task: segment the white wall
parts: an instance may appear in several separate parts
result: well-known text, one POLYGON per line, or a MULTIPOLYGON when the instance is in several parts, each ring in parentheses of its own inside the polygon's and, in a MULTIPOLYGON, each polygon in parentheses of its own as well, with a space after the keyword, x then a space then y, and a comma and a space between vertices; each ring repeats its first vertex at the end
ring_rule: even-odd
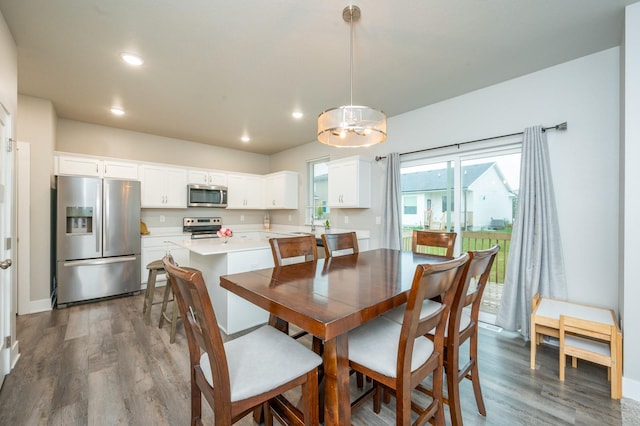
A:
MULTIPOLYGON (((272 169, 291 165, 306 177, 302 161, 326 155, 337 158, 358 154, 372 157, 390 152, 405 152, 520 131, 529 126, 539 124, 551 126, 567 120, 569 128, 566 132, 549 132, 548 137, 567 274, 569 298, 577 302, 590 303, 618 310, 616 274, 618 254, 618 238, 615 231, 618 227, 619 85, 619 48, 608 50, 393 117, 388 120, 388 141, 367 149, 347 150, 327 147, 315 142, 274 155, 271 160, 272 169)), ((332 211, 332 223, 341 226, 340 217, 348 213, 353 227, 371 230, 371 245, 377 246, 379 239, 379 227, 375 226, 375 217, 381 215, 381 207, 385 164, 384 160, 374 164, 372 209, 357 211, 332 211)), ((306 186, 301 188, 300 199, 306 200, 306 186)))
POLYGON ((213 146, 177 139, 64 119, 59 119, 57 128, 56 141, 56 150, 61 151, 162 163, 169 163, 178 165, 252 173, 265 174, 269 172, 269 156, 213 146))
POLYGON ((31 284, 29 289, 19 288, 19 292, 28 291, 32 307, 31 313, 50 307, 50 269, 49 264, 51 244, 51 234, 50 213, 53 155, 55 143, 56 125, 56 115, 51 101, 27 96, 20 95, 18 99, 17 130, 18 141, 31 143, 30 180, 31 184, 29 222, 30 220, 30 250, 31 266, 30 270, 31 284))
POLYGON ((11 115, 15 115, 17 108, 17 49, 15 43, 3 16, 0 11, 0 101, 11 115))
POLYGON ((623 396, 640 400, 640 364, 638 356, 640 352, 640 310, 637 305, 640 300, 640 289, 637 265, 640 258, 640 201, 638 186, 640 179, 640 88, 640 18, 640 2, 626 7, 624 57, 624 103, 623 124, 624 128, 622 172, 620 176, 624 184, 622 193, 624 209, 623 225, 619 229, 623 248, 623 267, 621 272, 623 283, 620 294, 621 299, 623 319, 622 323, 624 340, 623 396))

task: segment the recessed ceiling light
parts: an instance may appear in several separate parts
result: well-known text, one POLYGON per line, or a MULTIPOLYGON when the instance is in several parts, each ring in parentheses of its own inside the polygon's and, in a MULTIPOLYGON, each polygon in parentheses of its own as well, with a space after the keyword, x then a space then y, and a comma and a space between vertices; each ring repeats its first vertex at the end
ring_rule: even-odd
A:
POLYGON ((123 109, 116 107, 112 107, 111 109, 111 113, 117 116, 121 116, 125 114, 125 112, 123 109))
POLYGON ((248 143, 250 141, 250 137, 246 135, 245 135, 241 137, 241 141, 245 143, 248 143))
POLYGON ((145 62, 140 57, 134 54, 127 53, 123 53, 120 55, 122 60, 126 62, 128 64, 134 66, 140 66, 145 62))
POLYGON ((299 111, 295 111, 292 113, 292 117, 295 119, 301 119, 303 117, 303 113, 299 111))

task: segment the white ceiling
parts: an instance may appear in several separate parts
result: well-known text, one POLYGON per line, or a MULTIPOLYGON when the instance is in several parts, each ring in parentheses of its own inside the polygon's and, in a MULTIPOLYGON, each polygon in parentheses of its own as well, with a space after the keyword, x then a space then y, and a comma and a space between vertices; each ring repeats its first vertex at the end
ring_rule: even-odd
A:
MULTIPOLYGON (((350 1, 318 0, 0 0, 0 9, 18 46, 18 79, 19 93, 51 100, 59 117, 265 154, 274 153, 315 140, 317 115, 324 109, 349 104, 349 25, 342 20, 342 10, 350 1), (140 69, 129 68, 118 58, 121 52, 139 53, 146 61, 140 69), (118 118, 108 112, 113 104, 124 108, 127 114, 118 118), (305 115, 299 122, 290 118, 293 109, 301 109, 305 115), (247 144, 239 141, 245 131, 253 139, 247 144)), ((361 0, 352 2, 362 8, 362 19, 354 25, 353 103, 383 110, 391 116, 621 44, 625 6, 638 0, 361 0)))

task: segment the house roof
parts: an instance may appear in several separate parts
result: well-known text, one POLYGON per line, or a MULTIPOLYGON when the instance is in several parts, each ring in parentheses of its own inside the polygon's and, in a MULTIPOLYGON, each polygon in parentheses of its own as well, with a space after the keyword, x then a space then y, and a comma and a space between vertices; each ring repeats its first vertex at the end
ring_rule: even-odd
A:
MULTIPOLYGON (((401 185, 403 192, 424 192, 441 191, 453 186, 453 182, 447 185, 447 169, 443 168, 441 169, 401 174, 401 185)), ((463 171, 462 188, 466 189, 482 175, 493 166, 501 178, 503 177, 498 166, 495 162, 486 163, 463 166, 463 171)), ((510 191, 508 184, 506 188, 510 191)))

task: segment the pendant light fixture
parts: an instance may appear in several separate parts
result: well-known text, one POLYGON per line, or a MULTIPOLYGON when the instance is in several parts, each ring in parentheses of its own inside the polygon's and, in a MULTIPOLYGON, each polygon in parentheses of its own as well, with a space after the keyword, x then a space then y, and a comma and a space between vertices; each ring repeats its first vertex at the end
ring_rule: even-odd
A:
POLYGON ((351 5, 344 8, 343 13, 343 19, 350 24, 350 105, 325 110, 319 115, 317 137, 319 142, 332 146, 341 147, 367 147, 385 141, 387 136, 386 129, 386 116, 383 112, 364 106, 353 106, 353 24, 360 19, 361 11, 358 6, 351 5))

